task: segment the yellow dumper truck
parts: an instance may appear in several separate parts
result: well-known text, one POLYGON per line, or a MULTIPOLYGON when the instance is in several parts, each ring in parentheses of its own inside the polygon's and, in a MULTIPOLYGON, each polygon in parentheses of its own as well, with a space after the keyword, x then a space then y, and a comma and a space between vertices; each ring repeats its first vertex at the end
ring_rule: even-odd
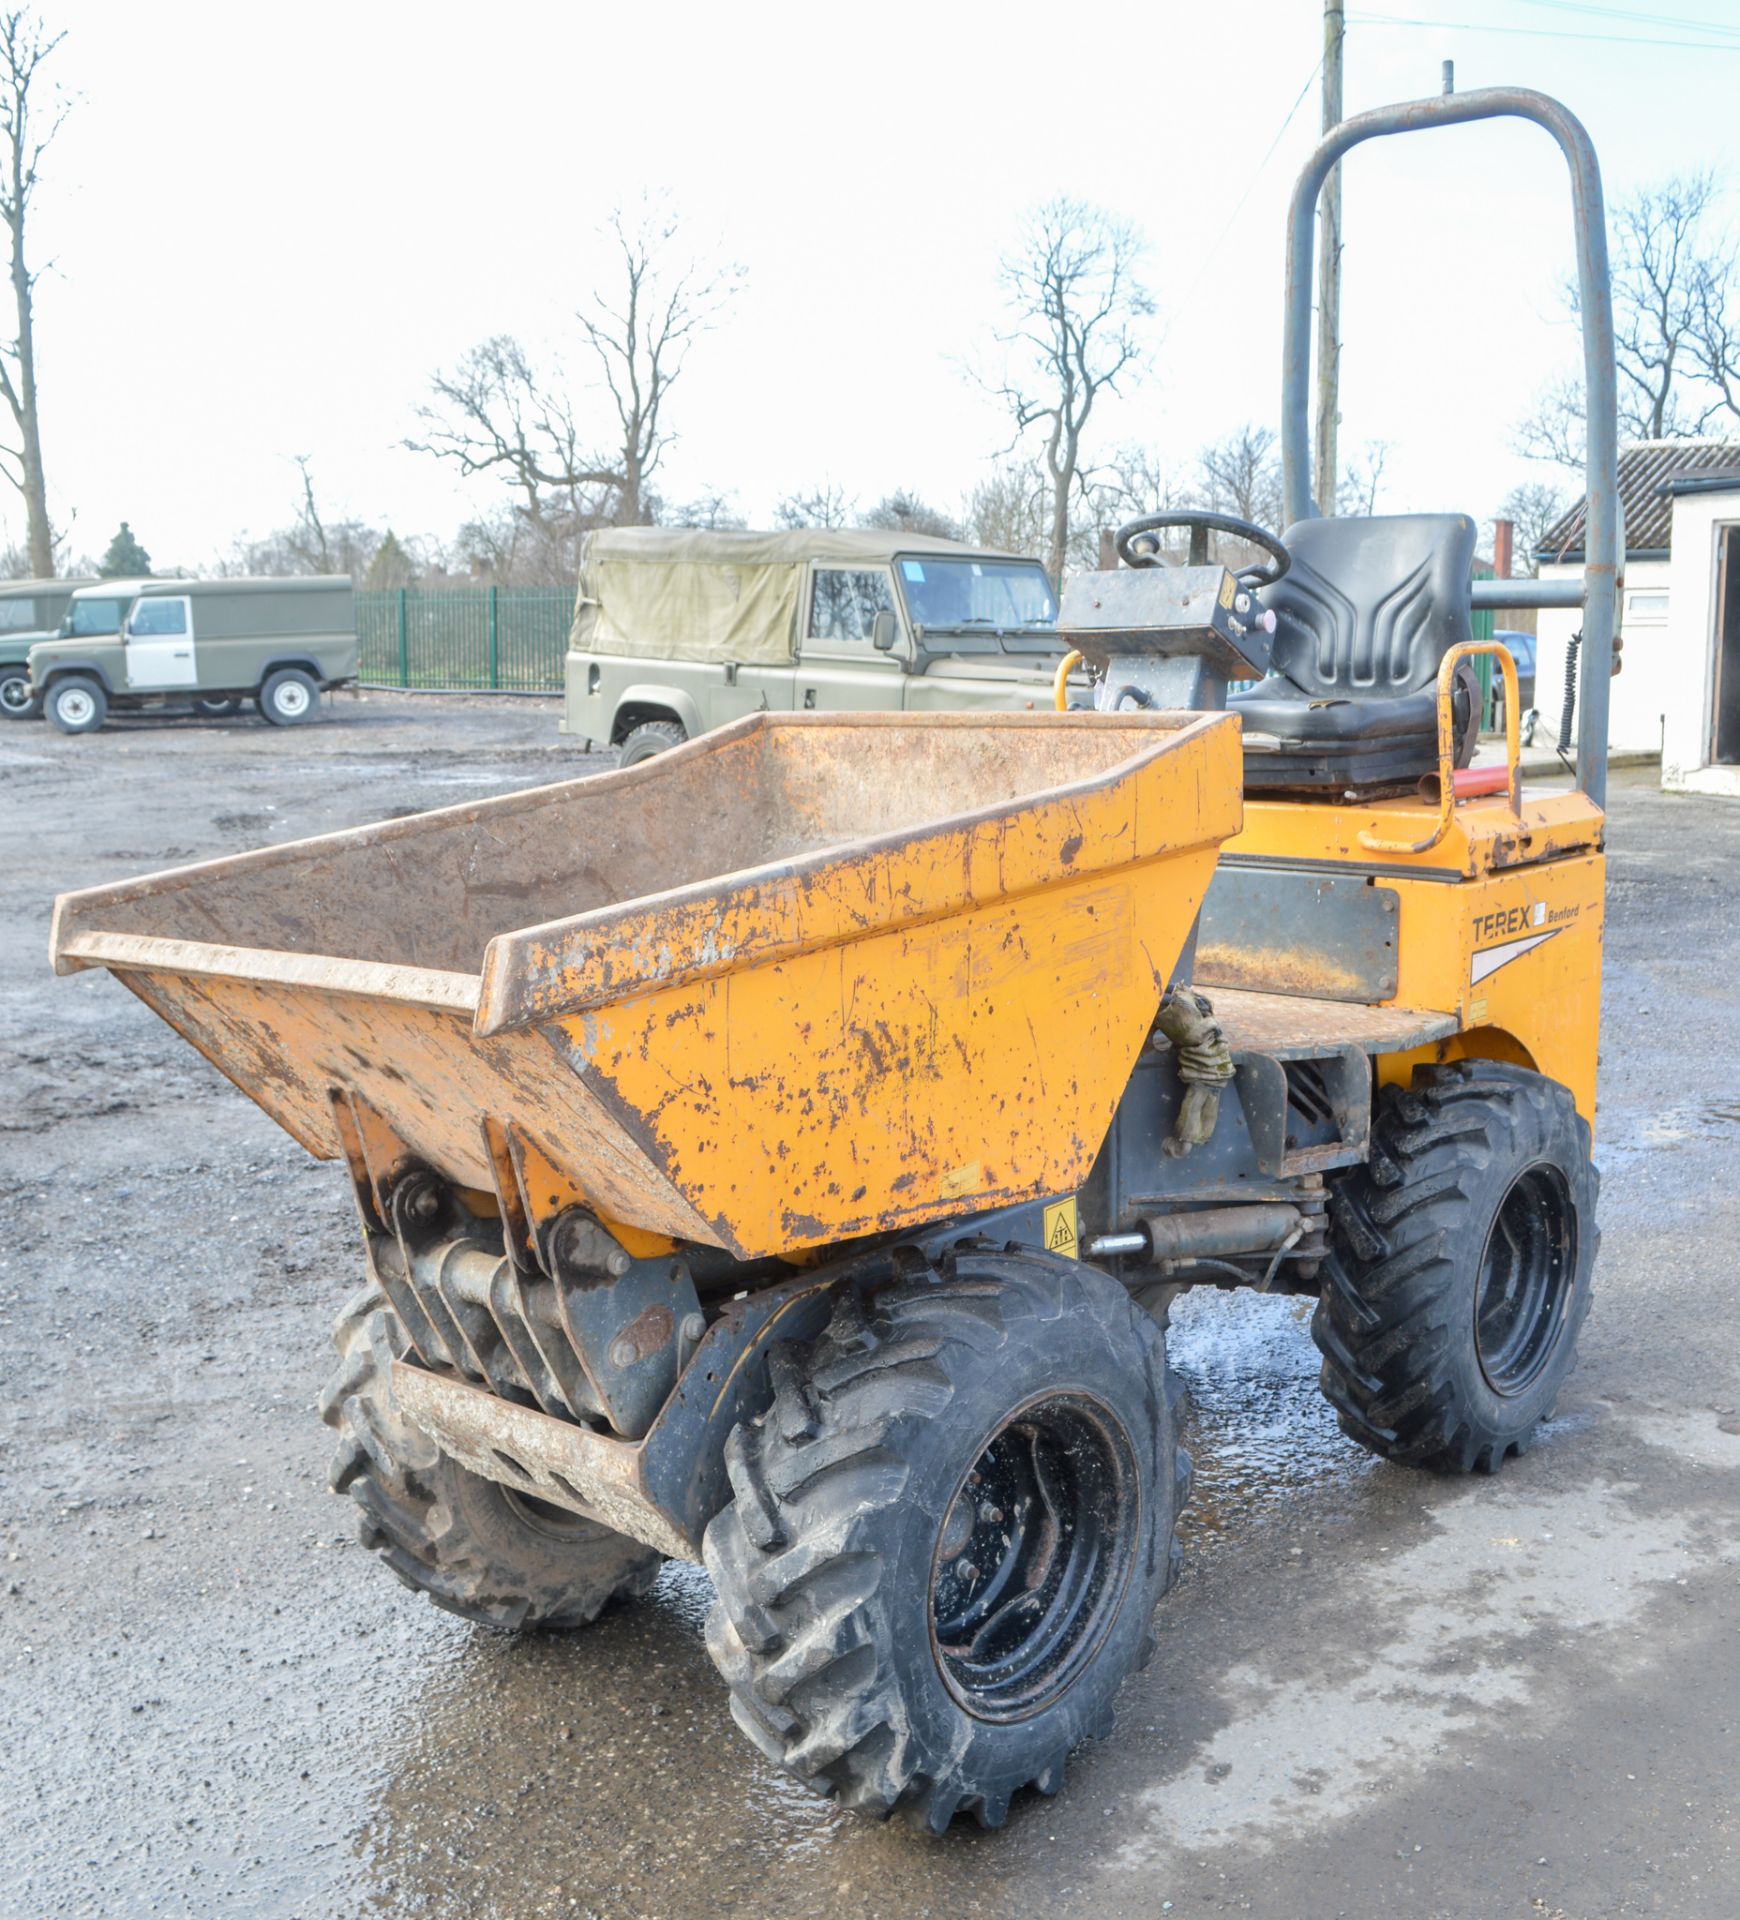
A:
MULTIPOLYGON (((1613 371, 1599 178, 1583 129, 1542 95, 1498 89, 1359 116, 1324 140, 1295 192, 1288 273, 1284 536, 1236 523, 1266 558, 1236 573, 1206 559, 1213 516, 1189 515, 1191 564, 1160 565, 1153 521, 1122 530, 1123 565, 1070 583, 1059 626, 1093 678, 1096 711, 749 715, 635 767, 63 897, 52 934, 58 969, 108 968, 313 1152, 350 1169, 368 1276, 341 1316, 324 1413, 339 1435, 332 1485, 360 1505, 364 1538, 405 1583, 493 1627, 578 1626, 649 1584, 665 1557, 705 1561, 718 1593, 706 1635, 741 1728, 765 1754, 849 1806, 944 1828, 958 1811, 996 1826, 1021 1788, 1056 1791, 1072 1746, 1109 1728, 1115 1691, 1149 1651, 1189 1477, 1168 1395, 1163 1326, 1174 1293, 1203 1282, 1315 1296, 1323 1385, 1352 1440, 1399 1463, 1488 1472, 1530 1444, 1570 1370, 1597 1247, 1591 1144, 1603 890, 1602 779, 1616 556, 1613 371), (1313 207, 1329 166, 1367 137, 1515 113, 1553 132, 1572 167, 1589 357, 1590 503, 1579 777, 1572 791, 1523 790, 1511 688, 1509 763, 1496 778, 1455 767, 1457 666, 1470 654, 1472 523, 1458 515, 1323 520, 1308 500, 1305 407, 1313 207)), ((1488 605, 1567 589, 1489 584, 1488 605)))

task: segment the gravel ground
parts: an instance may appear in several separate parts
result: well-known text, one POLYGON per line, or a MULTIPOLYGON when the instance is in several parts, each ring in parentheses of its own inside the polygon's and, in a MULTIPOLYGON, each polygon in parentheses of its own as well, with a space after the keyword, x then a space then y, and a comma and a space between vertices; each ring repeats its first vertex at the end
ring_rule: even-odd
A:
POLYGON ((505 1640, 434 1612, 353 1545, 351 1511, 324 1491, 327 1434, 314 1414, 330 1318, 362 1270, 343 1174, 309 1159, 105 974, 52 979, 43 956, 56 891, 544 780, 595 764, 556 735, 554 702, 342 698, 324 727, 135 722, 78 740, 20 724, 0 729, 0 1480, 0 1914, 24 1916, 651 1916, 1128 1915, 1733 1917, 1740 1678, 1740 1206, 1733 1166, 1740 1146, 1740 809, 1659 795, 1638 772, 1616 782, 1600 1141, 1605 1242, 1582 1364, 1541 1447, 1490 1483, 1443 1482, 1375 1464, 1340 1438, 1321 1400, 1299 1303, 1213 1295, 1183 1303, 1173 1351, 1193 1390, 1198 1492, 1185 1528, 1187 1578, 1161 1611, 1161 1655, 1124 1693, 1114 1738, 1077 1756, 1061 1800, 1023 1800, 1003 1833, 929 1841, 841 1816, 763 1764, 736 1733, 701 1641, 705 1575, 672 1566, 648 1599, 576 1637, 505 1640))

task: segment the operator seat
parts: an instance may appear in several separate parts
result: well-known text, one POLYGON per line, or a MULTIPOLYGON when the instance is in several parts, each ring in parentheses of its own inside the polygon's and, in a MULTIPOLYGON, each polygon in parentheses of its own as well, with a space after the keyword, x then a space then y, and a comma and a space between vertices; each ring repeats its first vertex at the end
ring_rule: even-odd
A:
MULTIPOLYGON (((1420 514, 1376 517, 1318 518, 1295 523, 1282 536, 1293 562, 1284 578, 1262 589, 1260 599, 1276 616, 1268 677, 1227 702, 1244 719, 1246 790, 1375 791, 1405 789, 1437 769, 1436 677, 1447 649, 1471 638, 1471 586, 1476 528, 1465 515, 1420 514)), ((1459 675, 1456 737, 1461 740, 1473 721, 1471 689, 1459 675)))

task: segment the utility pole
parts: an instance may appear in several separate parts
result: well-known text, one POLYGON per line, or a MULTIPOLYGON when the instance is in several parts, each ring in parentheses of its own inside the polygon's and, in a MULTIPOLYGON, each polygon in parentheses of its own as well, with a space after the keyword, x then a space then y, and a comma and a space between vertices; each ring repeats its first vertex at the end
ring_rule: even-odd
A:
MULTIPOLYGON (((1320 512, 1335 514, 1339 468, 1338 463, 1341 246, 1341 168, 1338 162, 1330 173, 1320 200, 1317 369, 1316 458, 1313 493, 1320 512)), ((1328 134, 1342 120, 1344 17, 1343 0, 1323 0, 1324 45, 1322 99, 1322 130, 1328 134)))

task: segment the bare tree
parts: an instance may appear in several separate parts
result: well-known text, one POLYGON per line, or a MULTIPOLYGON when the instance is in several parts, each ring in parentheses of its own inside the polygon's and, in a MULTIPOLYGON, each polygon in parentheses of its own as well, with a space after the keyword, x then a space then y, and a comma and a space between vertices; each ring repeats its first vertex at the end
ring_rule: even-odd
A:
POLYGON ((830 479, 805 492, 784 495, 774 509, 774 525, 784 530, 843 528, 853 524, 857 509, 856 500, 830 479))
POLYGON ((1715 267, 1702 226, 1716 193, 1715 179, 1708 172, 1674 177, 1658 188, 1644 190, 1620 206, 1618 217, 1618 262, 1614 277, 1617 369, 1628 396, 1621 406, 1628 423, 1645 439, 1661 439, 1674 432, 1700 430, 1713 410, 1708 405, 1685 400, 1680 384, 1688 343, 1698 315, 1698 286, 1715 267))
POLYGON ((1711 384, 1723 410, 1740 420, 1740 321, 1735 308, 1740 299, 1740 260, 1731 241, 1712 249, 1699 263, 1693 290, 1694 317, 1690 332, 1691 348, 1702 377, 1711 384))
POLYGON ((1156 448, 1132 443, 1116 450, 1104 467, 1100 483, 1106 505, 1112 512, 1120 512, 1127 518, 1158 514, 1185 506, 1191 493, 1176 469, 1156 448))
MULTIPOLYGON (((1114 451, 1108 460, 1098 467, 1083 497, 1082 508, 1071 527, 1071 568, 1092 568, 1100 565, 1101 535, 1134 518, 1160 514, 1193 504, 1194 492, 1155 447, 1128 444, 1114 451)), ((1169 561, 1182 562, 1188 554, 1188 533, 1161 533, 1161 552, 1169 561)))
POLYGON ((1043 432, 1043 462, 1049 490, 1046 562, 1054 583, 1060 583, 1069 552, 1072 511, 1092 477, 1082 458, 1083 438, 1101 393, 1116 393, 1137 356, 1136 324, 1152 312, 1152 302, 1134 277, 1141 244, 1133 228, 1078 200, 1060 197, 1033 213, 1018 246, 1002 261, 1001 278, 1015 327, 999 338, 1011 361, 996 390, 1012 412, 1018 440, 1036 426, 1043 432))
POLYGON ((663 408, 696 337, 712 327, 741 284, 741 271, 734 267, 707 269, 692 259, 676 267, 670 263, 678 225, 667 208, 645 201, 635 222, 626 222, 619 207, 608 222, 621 254, 622 292, 614 303, 599 294, 577 315, 614 404, 621 435, 616 518, 619 525, 643 521, 643 492, 672 436, 662 422, 663 408))
POLYGON ((1514 441, 1515 449, 1526 457, 1581 472, 1585 464, 1586 430, 1585 390, 1581 377, 1563 376, 1552 381, 1541 393, 1535 406, 1519 425, 1514 441))
POLYGON ((668 503, 661 499, 654 500, 650 517, 660 525, 717 531, 744 531, 747 525, 738 509, 735 496, 713 487, 685 502, 668 503))
POLYGON ((34 331, 34 293, 37 277, 27 265, 26 227, 43 157, 70 109, 66 100, 52 97, 41 112, 32 98, 40 70, 65 38, 64 33, 50 34, 36 14, 15 10, 0 14, 0 133, 6 146, 0 169, 0 211, 11 240, 10 270, 15 312, 15 332, 10 342, 0 342, 0 388, 15 424, 16 445, 0 445, 0 468, 24 501, 31 574, 49 578, 55 571, 55 536, 49 519, 38 411, 38 385, 34 331))
POLYGON ((510 335, 497 335, 466 351, 452 369, 435 374, 431 382, 433 402, 418 409, 424 435, 405 441, 408 448, 452 462, 466 477, 487 476, 500 479, 514 492, 517 510, 534 529, 556 519, 584 519, 590 524, 613 518, 621 479, 620 464, 584 451, 571 406, 559 385, 552 386, 539 375, 522 345, 510 335))
POLYGON ((1284 516, 1280 468, 1276 452, 1277 436, 1272 429, 1247 424, 1202 450, 1198 458, 1201 506, 1230 514, 1270 529, 1278 529, 1284 516))
POLYGON ((558 366, 545 375, 514 336, 503 334, 481 343, 432 380, 432 401, 417 410, 422 431, 405 446, 448 461, 468 476, 492 476, 504 481, 540 547, 598 524, 634 525, 651 521, 658 501, 651 482, 673 437, 665 408, 695 339, 715 324, 742 278, 735 267, 712 269, 682 258, 675 247, 677 224, 667 209, 648 201, 633 220, 618 209, 606 225, 618 258, 614 294, 595 293, 575 317, 615 423, 597 434, 584 426, 570 394, 570 377, 558 366))
MULTIPOLYGON (((1183 505, 1187 494, 1158 452, 1137 444, 1117 448, 1084 478, 1071 501, 1065 571, 1095 570, 1101 563, 1101 535, 1132 518, 1166 511, 1183 505)), ((968 497, 962 521, 974 541, 1045 559, 1050 549, 1052 495, 1049 475, 1043 464, 1006 461, 996 466, 968 497)), ((1182 559, 1187 542, 1182 534, 1176 542, 1163 538, 1163 550, 1169 559, 1182 559)))
MULTIPOLYGON (((1512 489, 1501 505, 1495 518, 1509 520, 1514 528, 1512 568, 1521 576, 1536 577, 1539 569, 1538 551, 1546 535, 1565 514, 1571 503, 1569 496, 1560 488, 1549 483, 1536 481, 1522 484, 1512 489)), ((1483 535, 1483 544, 1489 551, 1494 539, 1489 526, 1483 535)))
POLYGON ((298 518, 284 538, 295 571, 315 575, 360 575, 366 571, 383 536, 351 517, 329 525, 321 515, 315 494, 310 457, 298 454, 296 462, 303 488, 298 518))
POLYGON ((912 490, 901 488, 885 496, 860 517, 859 524, 865 527, 951 539, 959 539, 962 530, 948 515, 926 502, 912 490))
POLYGON ((454 557, 460 576, 513 586, 569 584, 577 577, 579 533, 567 525, 545 520, 534 524, 512 503, 505 502, 462 524, 455 539, 454 557))
POLYGON ((295 460, 301 485, 295 518, 291 524, 259 538, 237 540, 232 556, 219 564, 220 574, 253 574, 282 577, 348 574, 359 581, 366 575, 382 542, 381 532, 352 517, 329 521, 321 512, 316 495, 309 455, 298 455, 295 460))
MULTIPOLYGON (((1337 511, 1347 515, 1369 517, 1376 514, 1378 501, 1382 492, 1390 445, 1389 441, 1379 439, 1367 441, 1357 456, 1344 467, 1337 500, 1337 511)), ((1280 518, 1273 524, 1276 531, 1280 530, 1280 518)))
POLYGON ((1047 475, 1038 466, 1007 459, 999 463, 973 488, 963 504, 961 520, 966 535, 975 545, 1042 558, 1048 550, 1049 530, 1047 475))
MULTIPOLYGON (((1701 433, 1726 406, 1720 374, 1712 369, 1704 335, 1712 313, 1726 313, 1736 270, 1733 243, 1709 231, 1719 185, 1711 173, 1675 176, 1618 204, 1613 217, 1612 285, 1621 432, 1638 439, 1657 440, 1701 433)), ((1581 382, 1567 377, 1552 384, 1520 428, 1517 448, 1527 456, 1578 469, 1584 462, 1585 430, 1581 382)), ((1565 287, 1565 305, 1574 318, 1580 316, 1580 295, 1574 280, 1565 287)))

